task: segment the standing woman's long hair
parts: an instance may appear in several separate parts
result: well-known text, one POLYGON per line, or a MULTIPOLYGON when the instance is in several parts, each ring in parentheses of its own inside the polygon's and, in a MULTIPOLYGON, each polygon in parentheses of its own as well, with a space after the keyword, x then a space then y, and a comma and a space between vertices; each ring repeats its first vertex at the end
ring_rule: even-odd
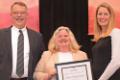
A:
POLYGON ((106 33, 102 36, 103 37, 107 37, 110 33, 114 27, 115 23, 115 14, 112 8, 109 4, 105 3, 103 3, 97 7, 96 12, 95 20, 94 29, 94 40, 96 41, 100 39, 101 37, 101 36, 102 31, 101 27, 98 22, 97 19, 98 10, 102 7, 106 8, 110 14, 110 19, 108 24, 106 33))

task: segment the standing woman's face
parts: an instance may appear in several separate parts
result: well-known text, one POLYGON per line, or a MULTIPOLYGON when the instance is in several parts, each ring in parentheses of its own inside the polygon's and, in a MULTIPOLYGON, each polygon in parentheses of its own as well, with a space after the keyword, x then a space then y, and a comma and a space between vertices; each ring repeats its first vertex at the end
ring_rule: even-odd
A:
POLYGON ((107 8, 103 7, 100 7, 97 14, 97 18, 98 24, 102 27, 100 28, 104 27, 107 27, 109 23, 110 19, 110 14, 107 8))

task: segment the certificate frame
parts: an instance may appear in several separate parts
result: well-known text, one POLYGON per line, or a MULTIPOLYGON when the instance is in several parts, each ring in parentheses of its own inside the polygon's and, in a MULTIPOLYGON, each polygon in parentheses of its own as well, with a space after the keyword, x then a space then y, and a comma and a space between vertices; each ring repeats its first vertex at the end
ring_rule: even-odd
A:
POLYGON ((91 65, 91 61, 89 60, 83 60, 81 61, 76 61, 72 62, 62 63, 55 64, 55 65, 57 72, 57 80, 93 80, 92 70, 91 65))

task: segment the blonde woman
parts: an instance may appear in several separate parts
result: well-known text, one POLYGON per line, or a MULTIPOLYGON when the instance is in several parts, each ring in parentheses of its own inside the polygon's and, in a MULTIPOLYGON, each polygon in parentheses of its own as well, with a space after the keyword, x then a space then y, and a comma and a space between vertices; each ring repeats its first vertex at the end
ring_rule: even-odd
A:
MULTIPOLYGON (((120 34, 120 33, 119 29, 114 28, 115 19, 115 15, 113 10, 111 6, 110 5, 106 3, 103 3, 99 5, 96 10, 95 25, 94 30, 95 28, 94 39, 96 42, 97 43, 93 46, 92 50, 93 56, 93 69, 95 80, 109 80, 107 79, 112 80, 120 80, 120 70, 118 70, 115 74, 115 72, 118 68, 118 66, 116 67, 115 68, 116 64, 116 59, 113 59, 113 55, 116 56, 116 54, 120 53, 120 52, 118 52, 120 48, 119 49, 120 45, 120 40, 119 35, 117 38, 117 34, 120 34), (115 69, 112 68, 114 67, 115 69), (116 39, 116 43, 115 41, 116 39), (114 65, 115 63, 115 67, 114 65)), ((119 59, 118 57, 117 59, 119 59)))
POLYGON ((37 80, 56 80, 55 75, 56 75, 55 64, 58 63, 68 62, 75 61, 86 60, 87 58, 87 56, 85 52, 79 50, 80 48, 80 44, 79 46, 72 32, 69 28, 64 26, 61 26, 57 28, 49 42, 48 49, 48 51, 44 51, 42 56, 40 60, 41 61, 39 61, 34 73, 34 79, 37 80))

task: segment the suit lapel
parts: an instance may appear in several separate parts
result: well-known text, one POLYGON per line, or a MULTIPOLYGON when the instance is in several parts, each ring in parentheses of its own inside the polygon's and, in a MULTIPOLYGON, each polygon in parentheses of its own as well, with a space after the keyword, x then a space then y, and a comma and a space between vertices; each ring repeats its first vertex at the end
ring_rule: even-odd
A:
POLYGON ((33 46, 34 44, 33 43, 34 41, 32 32, 27 28, 29 41, 30 49, 29 58, 29 62, 28 66, 29 64, 28 68, 29 66, 28 70, 29 72, 27 73, 31 74, 32 66, 33 61, 32 63, 33 60, 33 55, 32 54, 33 50, 33 46))
POLYGON ((32 53, 33 49, 34 41, 32 32, 28 29, 27 28, 28 34, 29 41, 30 47, 30 55, 32 53))

